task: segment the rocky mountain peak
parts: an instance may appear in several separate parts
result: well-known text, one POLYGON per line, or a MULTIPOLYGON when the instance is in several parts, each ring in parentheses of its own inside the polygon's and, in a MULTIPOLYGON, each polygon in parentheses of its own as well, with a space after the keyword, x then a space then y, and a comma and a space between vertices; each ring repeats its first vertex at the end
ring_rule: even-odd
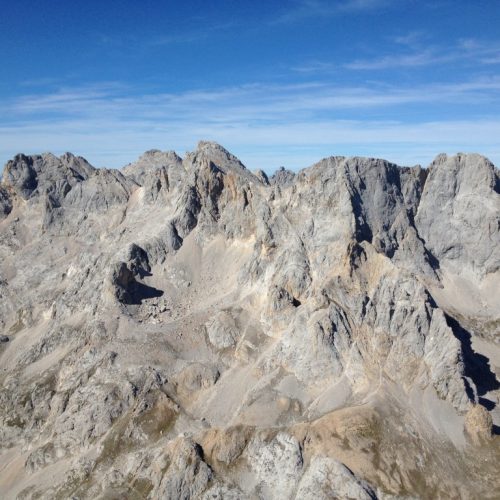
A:
POLYGON ((289 170, 282 166, 276 170, 276 172, 270 177, 270 183, 286 187, 292 184, 294 180, 296 175, 293 171, 289 170))
POLYGON ((239 159, 217 143, 209 141, 199 141, 195 152, 186 154, 186 161, 191 163, 195 167, 208 163, 212 163, 216 167, 225 174, 232 174, 251 182, 259 181, 243 164, 239 159))
POLYGON ((123 174, 132 179, 139 184, 142 184, 153 177, 155 177, 162 170, 177 169, 182 168, 182 158, 174 151, 162 151, 155 149, 146 152, 142 155, 134 162, 127 165, 122 169, 123 174))
POLYGON ((39 155, 28 156, 21 154, 17 155, 5 165, 2 183, 9 187, 20 196, 25 199, 38 195, 47 193, 59 198, 76 183, 87 179, 95 172, 95 168, 90 165, 86 160, 68 153, 58 157, 50 153, 46 153, 39 155))

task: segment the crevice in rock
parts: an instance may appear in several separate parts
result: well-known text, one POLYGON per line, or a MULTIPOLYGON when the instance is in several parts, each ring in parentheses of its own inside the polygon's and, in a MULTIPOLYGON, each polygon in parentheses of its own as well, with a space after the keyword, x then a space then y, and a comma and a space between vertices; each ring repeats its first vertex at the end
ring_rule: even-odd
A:
POLYGON ((358 242, 367 241, 371 244, 373 239, 373 234, 371 229, 367 221, 366 222, 363 206, 363 201, 359 192, 355 190, 351 195, 351 202, 355 218, 356 230, 356 238, 358 242))
MULTIPOLYGON (((419 179, 421 184, 421 193, 422 195, 429 173, 429 169, 427 168, 422 168, 419 175, 419 179)), ((419 200, 421 197, 420 195, 420 197, 419 200)))
POLYGON ((494 191, 498 194, 500 194, 500 176, 496 175, 495 176, 494 191))

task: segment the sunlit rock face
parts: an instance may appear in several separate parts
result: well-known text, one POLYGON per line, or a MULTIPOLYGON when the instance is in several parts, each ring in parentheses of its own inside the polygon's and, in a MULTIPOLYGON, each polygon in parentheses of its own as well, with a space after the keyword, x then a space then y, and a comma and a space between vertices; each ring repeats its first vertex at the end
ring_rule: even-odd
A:
POLYGON ((96 169, 74 155, 18 155, 5 165, 0 191, 0 498, 297 498, 490 498, 498 490, 500 329, 500 172, 485 158, 476 154, 441 155, 427 168, 398 166, 379 159, 331 157, 297 173, 281 169, 269 177, 260 170, 254 174, 219 144, 202 142, 182 159, 173 152, 149 151, 121 170, 96 169))

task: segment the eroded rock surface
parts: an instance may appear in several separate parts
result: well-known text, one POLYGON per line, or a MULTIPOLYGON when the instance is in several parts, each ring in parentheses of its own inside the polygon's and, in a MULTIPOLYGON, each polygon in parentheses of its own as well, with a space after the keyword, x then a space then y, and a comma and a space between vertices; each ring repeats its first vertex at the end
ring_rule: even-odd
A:
POLYGON ((498 489, 500 365, 500 183, 498 169, 480 155, 439 156, 428 168, 402 167, 377 159, 331 157, 297 173, 281 169, 268 178, 261 170, 254 174, 219 144, 202 142, 182 159, 174 152, 149 151, 121 171, 95 168, 75 155, 18 155, 6 165, 0 187, 0 496, 4 498, 360 498, 492 498, 498 489))

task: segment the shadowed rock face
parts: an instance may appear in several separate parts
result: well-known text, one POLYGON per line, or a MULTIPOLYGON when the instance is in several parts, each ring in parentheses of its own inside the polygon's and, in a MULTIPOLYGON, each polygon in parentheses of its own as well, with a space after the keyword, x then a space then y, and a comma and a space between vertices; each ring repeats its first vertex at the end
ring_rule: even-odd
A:
POLYGON ((0 343, 0 497, 5 498, 297 498, 486 497, 498 489, 499 429, 500 228, 499 171, 480 155, 438 156, 428 169, 402 167, 377 159, 331 157, 295 174, 282 168, 269 178, 258 170, 255 175, 220 145, 204 141, 183 159, 173 152, 149 151, 121 171, 96 169, 75 155, 18 155, 6 165, 0 187, 0 335, 8 340, 0 343))
POLYGON ((9 214, 12 209, 12 202, 8 190, 1 186, 0 189, 0 219, 6 218, 5 217, 9 214))

